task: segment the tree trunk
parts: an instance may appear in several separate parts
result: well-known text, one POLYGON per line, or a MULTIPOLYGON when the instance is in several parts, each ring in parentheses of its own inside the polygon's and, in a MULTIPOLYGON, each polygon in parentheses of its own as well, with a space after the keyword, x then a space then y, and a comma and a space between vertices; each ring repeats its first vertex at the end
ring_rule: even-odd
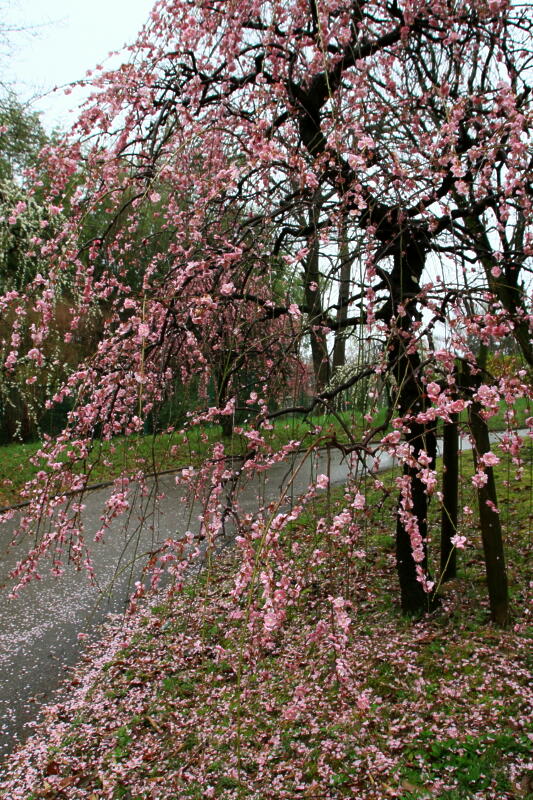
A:
MULTIPOLYGON (((416 299, 419 289, 418 283, 425 264, 424 244, 405 236, 394 254, 394 266, 390 277, 390 299, 388 307, 392 310, 396 328, 389 342, 389 368, 395 380, 396 386, 395 404, 399 415, 406 420, 405 442, 412 447, 412 454, 416 460, 424 449, 430 459, 430 468, 434 465, 436 453, 435 423, 423 424, 409 419, 424 411, 427 405, 425 386, 422 382, 421 361, 418 351, 412 346, 413 323, 419 317, 416 307, 416 299)), ((401 598, 402 612, 411 615, 418 615, 428 612, 434 605, 435 601, 424 587, 417 570, 408 522, 398 514, 396 530, 396 559, 401 598)), ((422 542, 423 558, 418 564, 427 579, 427 516, 429 499, 425 485, 419 478, 416 469, 406 464, 403 470, 404 476, 410 478, 412 506, 410 513, 422 542)), ((403 497, 400 493, 399 510, 403 497)))
POLYGON ((234 418, 233 414, 229 415, 219 415, 219 423, 222 429, 222 435, 225 437, 231 437, 233 433, 234 425, 234 418))
POLYGON ((309 244, 309 251, 305 261, 304 283, 305 299, 309 322, 311 347, 316 394, 325 389, 329 382, 331 374, 326 335, 322 327, 324 319, 320 288, 319 259, 319 243, 316 234, 309 244))
POLYGON ((456 577, 457 571, 456 549, 450 541, 457 531, 458 505, 459 466, 458 451, 459 447, 458 426, 458 415, 453 413, 451 422, 444 423, 443 444, 443 483, 442 490, 443 494, 441 524, 440 581, 445 582, 456 577))
MULTIPOLYGON (((492 467, 483 467, 488 479, 486 484, 478 489, 478 496, 479 514, 487 581, 491 618, 499 627, 506 627, 509 622, 509 609, 508 586, 504 552, 502 531, 499 514, 494 510, 497 506, 497 497, 494 476, 492 467)), ((487 423, 481 414, 482 408, 475 400, 469 408, 469 422, 475 446, 473 452, 476 470, 479 458, 491 449, 487 423)), ((480 383, 478 376, 474 376, 476 384, 480 383)))
MULTIPOLYGON (((402 517, 398 515, 396 529, 396 559, 397 571, 400 587, 402 611, 406 614, 417 615, 425 613, 432 609, 433 603, 417 573, 417 564, 413 556, 413 547, 408 527, 402 517)), ((424 556, 419 565, 428 578, 427 549, 427 519, 429 498, 427 494, 425 484, 419 479, 417 470, 405 464, 402 473, 410 479, 412 506, 410 511, 422 540, 422 545, 424 556)), ((403 379, 399 384, 400 388, 397 399, 398 412, 403 416, 408 408, 412 414, 423 410, 422 404, 421 387, 418 381, 416 368, 419 364, 419 356, 415 354, 398 359, 403 373, 403 379)), ((427 453, 433 466, 436 453, 436 441, 435 430, 426 425, 409 422, 409 432, 405 436, 406 443, 412 447, 414 457, 417 459, 423 449, 427 453)), ((400 494, 399 505, 402 499, 400 494)))
POLYGON ((348 242, 348 233, 345 216, 343 217, 340 225, 339 232, 340 246, 339 244, 340 268, 340 279, 338 297, 338 302, 337 321, 339 325, 335 332, 332 362, 333 372, 345 365, 346 357, 346 331, 343 325, 347 318, 348 314, 348 302, 350 294, 351 267, 354 259, 350 257, 348 242))

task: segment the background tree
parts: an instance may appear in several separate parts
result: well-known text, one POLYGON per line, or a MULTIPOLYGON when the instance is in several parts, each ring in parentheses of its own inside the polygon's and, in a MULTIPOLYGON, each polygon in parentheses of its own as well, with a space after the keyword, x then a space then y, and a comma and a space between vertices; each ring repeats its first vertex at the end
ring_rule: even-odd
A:
POLYGON ((17 178, 22 183, 25 171, 36 166, 39 152, 47 142, 48 138, 44 130, 38 113, 27 109, 14 93, 8 91, 4 96, 0 97, 0 180, 17 178))

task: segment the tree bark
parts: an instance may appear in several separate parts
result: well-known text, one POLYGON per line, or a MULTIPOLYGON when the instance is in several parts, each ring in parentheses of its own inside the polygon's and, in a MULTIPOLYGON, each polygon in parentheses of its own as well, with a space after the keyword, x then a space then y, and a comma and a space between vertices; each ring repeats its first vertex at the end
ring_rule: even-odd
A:
POLYGON ((304 284, 305 303, 308 313, 308 318, 310 329, 310 337, 313 367, 315 379, 315 393, 321 393, 328 385, 331 375, 330 363, 327 345, 327 337, 322 327, 324 319, 320 287, 319 252, 319 244, 316 234, 309 243, 309 251, 305 261, 304 284))
MULTIPOLYGON (((478 496, 479 514, 487 581, 491 619, 500 627, 506 627, 509 622, 509 605, 507 576, 503 543, 503 537, 499 514, 494 510, 497 506, 497 496, 494 475, 492 467, 484 467, 488 479, 486 484, 478 488, 478 496)), ((475 400, 469 408, 469 421, 475 447, 473 451, 475 468, 477 469, 479 457, 490 451, 490 442, 487 424, 481 413, 483 408, 475 400)), ((473 376, 477 379, 475 383, 479 384, 478 376, 473 376)))
MULTIPOLYGON (((413 417, 426 409, 427 402, 424 385, 421 380, 421 361, 419 353, 412 345, 413 324, 418 315, 415 304, 419 279, 425 263, 425 252, 423 244, 405 235, 394 257, 394 267, 390 275, 390 300, 396 320, 396 329, 389 342, 389 368, 397 384, 395 403, 399 415, 406 420, 405 442, 411 447, 413 456, 417 460, 423 449, 430 458, 430 467, 434 465, 436 453, 436 437, 434 423, 427 424, 414 421, 413 417)), ((413 557, 413 548, 408 528, 399 513, 396 528, 396 561, 400 590, 402 612, 411 615, 420 615, 431 610, 435 601, 427 592, 417 573, 417 564, 413 557)), ((411 512, 421 537, 424 557, 419 564, 428 579, 427 560, 427 517, 429 498, 425 485, 418 476, 418 470, 405 463, 402 474, 410 479, 412 504, 411 512)), ((403 498, 400 493, 399 504, 403 498)))
POLYGON ((458 452, 459 445, 458 428, 458 414, 453 414, 450 422, 444 423, 443 442, 443 483, 442 490, 443 494, 441 524, 440 581, 445 582, 456 577, 457 571, 456 549, 450 541, 457 531, 458 507, 459 463, 458 452))
MULTIPOLYGON (((406 614, 418 615, 428 612, 433 607, 433 601, 420 580, 416 570, 417 565, 413 557, 413 548, 409 532, 402 518, 398 515, 396 527, 396 563, 400 588, 402 612, 406 614)), ((411 354, 398 357, 395 371, 399 389, 397 397, 397 408, 401 416, 408 413, 415 414, 423 410, 423 392, 418 377, 420 362, 418 354, 411 354)), ((410 479, 412 503, 411 513, 415 520, 423 543, 424 559, 418 563, 428 578, 427 547, 427 518, 429 498, 424 484, 418 476, 418 470, 405 464, 402 473, 410 479)), ((405 434, 405 442, 412 447, 413 456, 417 459, 423 449, 429 455, 433 466, 436 453, 435 429, 423 424, 408 422, 409 432, 405 434)), ((400 494, 399 504, 402 498, 400 494)))
MULTIPOLYGON (((340 265, 338 304, 337 321, 342 324, 346 321, 348 314, 348 303, 350 291, 351 267, 354 259, 350 257, 348 242, 348 232, 345 218, 343 217, 340 225, 339 234, 340 243, 339 247, 340 265)), ((341 324, 335 332, 332 364, 333 372, 345 365, 346 359, 346 331, 344 325, 341 324)))

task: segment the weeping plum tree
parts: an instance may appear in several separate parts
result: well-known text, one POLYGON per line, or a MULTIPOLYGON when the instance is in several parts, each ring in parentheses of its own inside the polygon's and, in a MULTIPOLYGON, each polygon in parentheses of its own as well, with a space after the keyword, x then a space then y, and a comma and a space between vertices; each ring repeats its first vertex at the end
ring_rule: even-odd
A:
MULTIPOLYGON (((393 382, 393 433, 373 436, 371 420, 361 443, 350 431, 345 453, 391 452, 403 464, 396 524, 396 550, 402 609, 415 614, 431 608, 433 583, 426 564, 428 499, 436 493, 435 422, 449 421, 472 401, 458 393, 452 368, 459 357, 476 373, 476 358, 469 344, 514 334, 531 366, 531 315, 527 289, 531 252, 530 56, 528 7, 506 0, 160 0, 131 51, 136 56, 115 71, 96 75, 95 89, 69 139, 47 152, 53 202, 58 203, 73 174, 83 167, 84 182, 71 202, 69 219, 55 241, 42 247, 49 281, 38 293, 31 355, 4 340, 4 371, 29 356, 38 368, 40 348, 53 326, 58 281, 67 264, 71 275, 72 328, 76 329, 90 305, 105 302, 113 309, 96 357, 81 365, 51 402, 75 395, 78 401, 63 435, 42 450, 50 468, 28 489, 32 503, 22 528, 47 518, 49 538, 85 558, 82 519, 70 506, 66 491, 84 486, 84 476, 73 465, 84 458, 96 431, 105 438, 137 431, 174 380, 208 382, 213 371, 212 354, 231 346, 231 363, 241 368, 253 364, 258 384, 246 402, 261 408, 241 475, 281 459, 294 445, 272 454, 263 435, 269 424, 269 395, 278 387, 281 404, 288 359, 297 367, 299 344, 311 325, 315 341, 327 346, 329 333, 346 340, 361 327, 382 344, 382 356, 332 386, 322 374, 306 412, 327 405, 370 374, 393 382), (151 262, 143 268, 142 285, 134 289, 126 279, 130 245, 145 207, 159 203, 160 223, 150 235, 151 262), (83 217, 104 205, 112 223, 80 254, 83 217), (341 229, 344 249, 362 268, 357 287, 348 291, 343 256, 331 257, 341 229), (317 293, 316 277, 326 262, 339 265, 337 296, 317 293), (284 299, 274 289, 273 266, 282 262, 288 279, 284 299), (473 318, 468 309, 481 297, 487 313, 473 318), (66 449, 72 469, 61 466, 66 449), (94 263, 110 267, 95 275, 94 263)), ((525 372, 474 391, 481 415, 490 416, 503 396, 508 404, 530 391, 525 372)), ((214 537, 228 510, 211 488, 204 527, 214 537)), ((263 535, 243 533, 267 548, 287 522, 281 514, 264 522, 263 535)), ((224 387, 224 408, 205 409, 195 420, 204 422, 232 412, 232 376, 224 387)), ((264 601, 270 631, 283 618, 264 581, 264 601)), ((208 485, 228 481, 229 468, 219 472, 220 448, 201 474, 216 470, 208 485)), ((253 573, 252 545, 243 547, 240 591, 253 573)), ((22 581, 30 578, 43 543, 19 569, 22 581)), ((506 599, 491 615, 503 625, 507 617, 506 599)), ((1 299, 3 310, 21 303, 18 292, 1 299)), ((349 513, 361 513, 364 504, 358 488, 349 513)), ((114 513, 124 507, 115 493, 107 506, 114 513)), ((509 436, 506 447, 517 457, 519 441, 509 436)))

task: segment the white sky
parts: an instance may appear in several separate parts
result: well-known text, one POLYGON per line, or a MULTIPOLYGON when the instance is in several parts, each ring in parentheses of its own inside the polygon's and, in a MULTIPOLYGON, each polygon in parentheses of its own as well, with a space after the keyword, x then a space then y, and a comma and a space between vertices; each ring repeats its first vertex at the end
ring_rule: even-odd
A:
POLYGON ((16 91, 21 100, 33 98, 32 109, 42 112, 42 122, 49 131, 55 126, 66 128, 73 118, 69 113, 82 99, 81 93, 67 96, 61 90, 53 92, 54 88, 84 77, 86 71, 105 61, 110 51, 119 50, 125 44, 131 43, 147 18, 155 0, 0 0, 0 29, 6 29, 10 48, 2 47, 0 54, 0 79, 16 91), (29 30, 17 32, 9 29, 25 27, 29 30))

